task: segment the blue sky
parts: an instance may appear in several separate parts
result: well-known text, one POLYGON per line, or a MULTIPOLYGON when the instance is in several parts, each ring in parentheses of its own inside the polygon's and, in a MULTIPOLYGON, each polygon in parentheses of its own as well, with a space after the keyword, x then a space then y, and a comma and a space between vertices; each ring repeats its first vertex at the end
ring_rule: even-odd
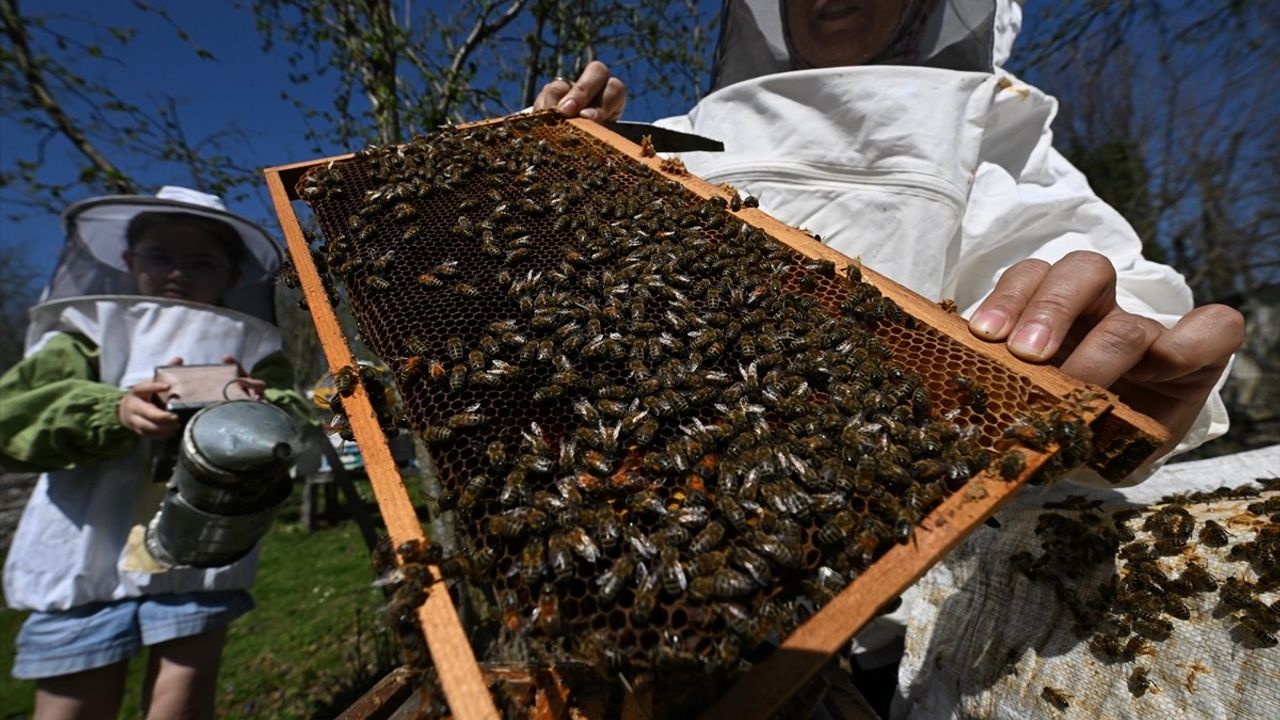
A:
MULTIPOLYGON (((170 94, 180 101, 180 115, 188 138, 199 139, 234 124, 247 132, 245 144, 234 146, 245 165, 271 166, 318 157, 304 138, 299 111, 279 96, 287 88, 316 108, 330 105, 332 88, 322 83, 291 87, 284 51, 265 52, 251 12, 239 3, 156 3, 165 6, 177 26, 189 31, 194 42, 214 53, 216 61, 199 60, 189 43, 180 40, 175 30, 155 14, 139 12, 130 1, 43 0, 20 5, 22 12, 57 17, 57 27, 75 38, 102 37, 108 24, 135 27, 138 32, 128 46, 109 50, 119 62, 85 61, 74 66, 89 79, 107 81, 124 99, 145 107, 170 94)), ((64 239, 58 217, 16 206, 11 190, 0 198, 0 244, 22 245, 41 283, 50 276, 64 239)), ((40 137, 6 117, 0 117, 0 165, 9 168, 16 157, 32 158, 40 137)), ((144 185, 190 184, 190 178, 178 167, 139 167, 104 146, 103 150, 144 185)), ((74 177, 79 155, 60 137, 47 145, 42 171, 52 178, 64 180, 74 177)), ((655 98, 631 97, 627 117, 640 121, 684 111, 683 104, 655 98)), ((230 205, 229 209, 262 221, 272 221, 264 185, 259 185, 248 201, 230 205)), ((699 0, 706 17, 720 10, 716 0, 699 0)), ((329 147, 321 155, 337 154, 358 148, 329 147)), ((92 195, 84 190, 75 199, 92 195)))
MULTIPOLYGON (((233 146, 243 166, 268 166, 350 151, 349 147, 325 147, 318 154, 304 138, 303 121, 297 109, 279 96, 285 88, 300 96, 308 106, 320 108, 332 105, 333 84, 291 85, 285 51, 266 53, 245 2, 155 2, 168 10, 177 26, 189 30, 195 42, 215 53, 216 61, 201 60, 157 14, 140 12, 130 0, 29 0, 21 5, 24 12, 57 17, 57 26, 78 39, 104 35, 107 24, 133 26, 139 31, 128 46, 111 50, 117 62, 85 61, 75 66, 86 78, 108 82, 125 99, 142 106, 154 104, 165 94, 181 101, 179 111, 187 136, 196 140, 233 125, 245 130, 245 142, 233 146)), ((1246 82, 1246 78, 1223 78, 1216 64, 1202 62, 1208 50, 1192 42, 1180 47, 1175 59, 1188 70, 1185 88, 1190 95, 1206 94, 1212 100, 1228 88, 1228 104, 1204 113, 1206 117, 1231 117, 1234 109, 1252 105, 1267 108, 1250 127, 1275 126, 1276 104, 1264 82, 1246 82)), ((41 283, 50 274, 64 239, 56 216, 27 212, 12 203, 12 190, 0 194, 0 244, 22 246, 41 283)), ((1164 107, 1158 95, 1146 96, 1148 88, 1158 88, 1165 70, 1151 63, 1152 48, 1143 46, 1142 35, 1151 33, 1141 24, 1126 40, 1126 47, 1138 62, 1136 102, 1156 124, 1141 129, 1158 148, 1164 122, 1153 108, 1164 107)), ((638 91, 646 76, 643 64, 625 71, 630 93, 627 118, 645 120, 685 111, 688 100, 668 100, 638 91)), ((0 117, 0 166, 11 167, 15 157, 31 158, 40 139, 8 118, 0 117)), ((184 171, 174 166, 141 166, 119 153, 103 148, 144 185, 153 189, 163 184, 191 184, 184 171)), ((78 156, 62 139, 56 139, 48 145, 41 173, 63 182, 74 176, 78 156)), ((266 201, 265 188, 259 182, 245 202, 233 203, 230 209, 273 226, 273 214, 266 201)), ((1029 76, 1049 92, 1065 93, 1066 103, 1072 104, 1069 76, 1029 76)), ((1169 3, 1165 20, 1181 22, 1194 15, 1195 3, 1179 0, 1169 3)), ((697 0, 704 19, 716 16, 720 0, 697 0)), ((418 0, 412 7, 453 8, 455 2, 418 0)), ((1190 202, 1169 217, 1195 216, 1199 207, 1190 202)), ((1269 139, 1249 133, 1250 143, 1265 143, 1269 139)), ((508 101, 514 109, 518 101, 514 87, 508 101)), ((1267 37, 1266 29, 1250 31, 1253 36, 1267 37)), ((1024 28, 1023 44, 1036 27, 1024 28)), ((32 39, 49 49, 46 37, 32 39)), ((1229 46, 1236 38, 1218 38, 1229 46)), ((1185 120, 1185 112, 1170 116, 1185 120)), ((1187 144, 1175 136, 1175 146, 1187 144)), ((83 190, 74 200, 91 194, 83 190)), ((1251 145, 1245 155, 1257 153, 1251 145)))

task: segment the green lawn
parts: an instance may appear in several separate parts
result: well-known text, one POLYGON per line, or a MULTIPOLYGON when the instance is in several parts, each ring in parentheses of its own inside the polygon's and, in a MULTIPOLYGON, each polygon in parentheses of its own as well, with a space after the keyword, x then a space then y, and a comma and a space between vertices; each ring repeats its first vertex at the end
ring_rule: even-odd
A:
MULTIPOLYGON (((296 503, 301 493, 297 488, 292 510, 284 512, 264 541, 257 583, 252 590, 258 607, 231 626, 219 681, 218 716, 226 718, 256 717, 285 718, 333 717, 394 664, 397 653, 378 616, 383 595, 369 585, 372 579, 368 556, 356 526, 350 522, 308 533, 298 524, 296 503)), ((3 609, 0 620, 0 718, 30 717, 35 683, 15 681, 9 674, 13 660, 13 641, 25 614, 3 609)), ((136 657, 130 668, 129 684, 121 717, 139 717, 139 695, 144 663, 136 657)))

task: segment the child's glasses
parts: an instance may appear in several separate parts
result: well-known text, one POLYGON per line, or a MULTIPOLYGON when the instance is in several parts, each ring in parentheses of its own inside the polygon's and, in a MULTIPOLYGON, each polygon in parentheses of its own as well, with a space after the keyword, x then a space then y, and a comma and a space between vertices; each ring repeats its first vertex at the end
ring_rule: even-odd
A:
POLYGON ((228 271, 231 266, 227 263, 204 257, 192 257, 176 258, 166 253, 149 252, 145 253, 130 253, 143 272, 160 275, 166 275, 179 268, 185 274, 192 277, 210 277, 228 271))

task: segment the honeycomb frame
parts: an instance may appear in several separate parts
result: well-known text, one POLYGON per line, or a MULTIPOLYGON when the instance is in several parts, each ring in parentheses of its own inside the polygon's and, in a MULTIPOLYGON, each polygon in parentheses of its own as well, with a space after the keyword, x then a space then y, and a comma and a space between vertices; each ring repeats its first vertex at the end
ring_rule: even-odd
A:
MULTIPOLYGON (((783 701, 883 605, 918 577, 1052 456, 1056 448, 1049 445, 1043 452, 1027 451, 1027 468, 1014 480, 1006 481, 993 471, 980 472, 921 521, 912 543, 893 547, 816 613, 790 634, 779 649, 748 672, 711 712, 717 716, 768 714, 783 701)), ((1003 347, 974 339, 961 319, 864 267, 861 276, 935 334, 1022 378, 1037 396, 1062 399, 1075 415, 1094 426, 1096 436, 1104 439, 1102 471, 1122 477, 1163 441, 1160 428, 1097 388, 1084 387, 1047 367, 1027 365, 1009 355, 1003 347)), ((352 158, 345 156, 268 169, 268 183, 332 371, 351 364, 351 356, 327 301, 326 293, 289 201, 299 198, 292 189, 306 171, 352 158)), ((389 470, 380 458, 386 442, 358 385, 355 396, 345 400, 353 430, 365 453, 376 493, 394 543, 423 535, 392 464, 389 470)), ((561 124, 604 142, 611 150, 645 166, 701 198, 717 196, 730 200, 728 193, 688 175, 679 167, 649 156, 638 146, 589 121, 571 120, 561 124)), ((441 625, 458 625, 447 593, 430 592, 420 615, 437 668, 455 665, 443 657, 458 654, 461 628, 444 632, 441 625)), ((831 261, 840 269, 855 262, 753 208, 732 211, 737 219, 765 231, 773 239, 806 256, 831 261)), ((450 704, 461 717, 488 716, 492 708, 476 698, 479 671, 440 677, 450 704)), ((466 662, 475 669, 475 661, 462 636, 466 662)))

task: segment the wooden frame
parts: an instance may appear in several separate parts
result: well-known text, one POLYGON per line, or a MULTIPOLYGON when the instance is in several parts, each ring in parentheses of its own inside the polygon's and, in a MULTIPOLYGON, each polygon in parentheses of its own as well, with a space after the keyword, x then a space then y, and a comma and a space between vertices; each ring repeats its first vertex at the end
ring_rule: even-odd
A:
MULTIPOLYGON (((1028 469, 1013 481, 1004 481, 992 468, 977 475, 924 518, 909 544, 896 545, 787 638, 776 651, 745 674, 709 711, 707 717, 726 720, 769 717, 828 661, 886 603, 895 598, 1011 496, 1057 447, 1040 454, 1026 449, 1028 469)), ((861 275, 910 314, 961 345, 1016 372, 1045 393, 1075 403, 1073 408, 1103 443, 1120 443, 1122 451, 1103 455, 1097 469, 1119 478, 1129 473, 1168 438, 1166 429, 1125 405, 1107 391, 1072 380, 1053 367, 1026 363, 1011 355, 1002 343, 987 343, 971 335, 964 320, 898 284, 864 267, 861 275)), ((497 713, 448 593, 436 584, 418 614, 450 708, 460 718, 497 718, 497 713)), ((307 169, 353 157, 344 155, 266 169, 267 182, 331 371, 354 363, 290 203, 298 198, 293 188, 307 169)), ((393 544, 424 536, 362 387, 357 386, 355 396, 344 400, 355 435, 366 458, 366 467, 393 544)), ((687 174, 662 170, 662 158, 642 156, 640 147, 592 121, 573 118, 569 124, 702 197, 728 196, 726 191, 687 174)), ((734 214, 807 257, 831 260, 840 268, 857 262, 758 210, 745 207, 734 214)), ((557 697, 537 717, 561 717, 554 709, 568 706, 557 697)))

